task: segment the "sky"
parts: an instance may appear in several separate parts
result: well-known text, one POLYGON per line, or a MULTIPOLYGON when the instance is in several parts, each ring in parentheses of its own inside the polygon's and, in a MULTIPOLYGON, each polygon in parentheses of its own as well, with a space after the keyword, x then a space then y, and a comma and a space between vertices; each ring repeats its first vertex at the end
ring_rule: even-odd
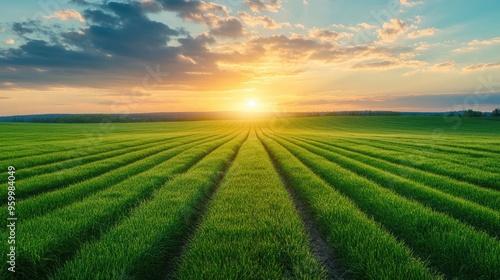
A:
POLYGON ((450 111, 470 109, 488 111, 500 106, 500 17, 500 2, 496 0, 469 1, 461 0, 371 0, 219 0, 215 1, 183 0, 104 1, 82 0, 17 0, 0 2, 0 115, 12 115, 54 113, 113 113, 122 114, 146 112, 209 111, 270 111, 275 112, 373 110, 416 111, 450 111))

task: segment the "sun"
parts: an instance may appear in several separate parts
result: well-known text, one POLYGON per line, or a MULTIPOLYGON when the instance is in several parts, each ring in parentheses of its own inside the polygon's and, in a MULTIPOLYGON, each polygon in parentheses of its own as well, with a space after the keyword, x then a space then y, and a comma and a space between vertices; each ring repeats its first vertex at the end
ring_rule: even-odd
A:
POLYGON ((251 108, 255 108, 257 104, 255 100, 248 100, 247 103, 247 107, 251 108))

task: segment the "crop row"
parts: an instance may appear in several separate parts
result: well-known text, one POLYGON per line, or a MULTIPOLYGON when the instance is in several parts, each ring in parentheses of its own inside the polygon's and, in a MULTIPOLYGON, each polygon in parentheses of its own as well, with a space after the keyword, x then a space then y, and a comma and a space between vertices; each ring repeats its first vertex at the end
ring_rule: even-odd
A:
MULTIPOLYGON (((17 204, 17 215, 24 220, 46 214, 49 212, 83 199, 93 193, 118 184, 127 179, 136 175, 147 171, 157 165, 179 154, 195 144, 202 143, 205 139, 199 139, 190 143, 178 144, 169 148, 164 147, 159 149, 154 149, 159 153, 151 154, 146 157, 121 166, 116 169, 90 179, 76 183, 64 188, 40 194, 21 201, 17 204)), ((206 139, 219 138, 214 136, 206 139)))
POLYGON ((298 199, 304 201, 312 216, 334 252, 346 277, 354 279, 433 279, 437 277, 427 269, 422 261, 414 257, 409 249, 381 227, 366 214, 359 209, 356 204, 314 173, 308 166, 303 163, 292 153, 270 137, 260 136, 261 140, 280 171, 296 195, 298 199))
POLYGON ((477 279, 494 279, 500 277, 500 244, 498 239, 493 238, 444 214, 436 212, 426 206, 400 196, 389 190, 337 164, 279 137, 268 135, 287 149, 322 178, 343 194, 353 200, 360 209, 371 215, 389 231, 410 246, 413 252, 423 259, 428 260, 430 265, 450 277, 465 277, 477 279))
POLYGON ((23 277, 33 279, 38 279, 51 272, 54 268, 62 265, 86 241, 96 238, 107 231, 111 226, 126 216, 132 209, 150 196, 154 190, 159 188, 176 174, 184 172, 207 154, 235 136, 227 136, 218 139, 201 143, 192 143, 184 146, 184 152, 172 158, 157 165, 153 168, 94 194, 80 201, 38 217, 26 221, 19 225, 17 229, 19 243, 24 245, 19 249, 17 262, 19 267, 23 267, 23 277))
POLYGON ((447 161, 445 156, 438 159, 422 156, 417 150, 411 149, 404 149, 396 148, 392 145, 388 145, 374 144, 368 141, 346 140, 348 143, 335 144, 335 138, 331 137, 326 137, 322 140, 328 140, 333 144, 354 152, 361 152, 368 155, 390 161, 394 163, 411 167, 437 174, 443 175, 454 179, 463 181, 483 187, 496 190, 500 190, 500 182, 496 173, 489 172, 473 167, 469 167, 464 161, 464 164, 459 164, 447 161))
MULTIPOLYGON (((122 154, 115 157, 108 158, 104 158, 100 160, 79 165, 65 167, 64 164, 60 170, 46 174, 28 178, 24 180, 19 180, 18 184, 23 184, 23 188, 20 188, 17 194, 18 198, 25 198, 42 193, 65 187, 83 180, 87 180, 113 170, 122 166, 162 151, 178 147, 180 145, 192 142, 193 138, 185 138, 173 141, 157 145, 153 145, 145 149, 138 149, 132 152, 122 154)), ((209 135, 203 137, 209 137, 209 135)))
POLYGON ((424 185, 466 200, 469 200, 481 205, 492 209, 498 211, 500 210, 500 193, 490 189, 482 188, 472 184, 460 181, 441 175, 421 170, 403 165, 399 165, 383 159, 378 158, 372 155, 368 155, 361 151, 354 151, 336 143, 331 141, 307 137, 301 137, 291 136, 291 138, 303 141, 332 152, 358 161, 387 172, 398 176, 424 185))
POLYGON ((135 142, 130 146, 121 147, 120 145, 103 147, 99 145, 99 150, 93 153, 78 155, 70 155, 68 152, 67 158, 53 163, 46 163, 29 167, 20 167, 14 163, 13 166, 17 166, 19 171, 18 174, 22 180, 38 175, 44 175, 70 168, 80 165, 95 162, 106 159, 110 159, 122 155, 130 153, 135 151, 142 150, 161 145, 166 143, 178 141, 176 138, 159 141, 145 142, 135 142))
POLYGON ((327 160, 334 162, 347 169, 355 173, 360 177, 364 177, 373 181, 385 188, 389 189, 398 194, 420 202, 436 210, 447 214, 457 219, 467 223, 487 232, 494 237, 500 235, 500 213, 496 211, 486 208, 479 204, 471 202, 461 198, 453 196, 420 183, 415 182, 402 176, 391 173, 389 168, 385 170, 373 167, 372 161, 365 162, 353 159, 335 152, 330 151, 326 146, 318 144, 314 145, 303 142, 287 138, 289 142, 306 149, 315 154, 323 156, 327 160))
POLYGON ((183 255, 175 279, 280 279, 284 278, 299 279, 320 279, 326 277, 326 273, 309 248, 308 239, 304 226, 285 188, 254 131, 243 145, 235 160, 210 204, 207 212, 183 255))
POLYGON ((248 133, 241 133, 238 137, 227 142, 201 160, 186 172, 170 180, 161 188, 154 192, 150 200, 143 203, 131 213, 129 217, 111 229, 98 240, 90 243, 83 247, 77 255, 52 277, 52 279, 73 279, 75 274, 85 279, 117 279, 146 277, 151 278, 160 278, 165 271, 164 266, 167 259, 178 251, 183 236, 192 225, 190 223, 197 214, 197 209, 215 188, 222 176, 224 171, 235 156, 241 144, 247 137, 248 133))

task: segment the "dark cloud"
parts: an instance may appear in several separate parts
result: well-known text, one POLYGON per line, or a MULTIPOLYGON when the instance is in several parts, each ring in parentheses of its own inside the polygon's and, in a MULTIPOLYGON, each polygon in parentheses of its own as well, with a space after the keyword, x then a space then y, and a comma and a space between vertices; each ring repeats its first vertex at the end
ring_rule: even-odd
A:
POLYGON ((17 22, 19 23, 14 23, 12 26, 12 30, 17 34, 21 36, 27 34, 33 33, 34 32, 34 28, 30 22, 17 22))
POLYGON ((204 24, 209 28, 210 34, 214 36, 229 37, 234 38, 243 36, 244 32, 244 29, 240 21, 236 18, 229 15, 229 11, 225 6, 217 4, 213 2, 195 1, 171 0, 157 0, 161 4, 164 10, 176 12, 178 16, 184 20, 197 23, 204 24))
POLYGON ((5 58, 0 59, 0 65, 21 66, 46 67, 90 68, 100 68, 106 64, 102 57, 83 52, 68 50, 63 45, 51 45, 47 42, 42 40, 30 40, 30 41, 22 45, 17 49, 11 49, 4 53, 5 58))
MULTIPOLYGON (((123 3, 119 2, 108 2, 82 11, 87 26, 78 30, 60 31, 53 36, 34 39, 25 38, 25 42, 20 47, 0 50, 0 87, 5 88, 13 83, 16 87, 71 86, 88 86, 101 88, 124 87, 141 84, 144 76, 148 74, 146 66, 150 69, 161 68, 161 73, 169 73, 167 77, 158 82, 159 89, 163 86, 182 85, 193 89, 207 87, 217 82, 229 86, 231 82, 221 82, 230 79, 236 82, 240 81, 243 77, 230 72, 219 71, 217 64, 217 56, 211 52, 207 46, 215 42, 214 38, 207 35, 191 36, 182 28, 176 30, 162 23, 151 20, 147 15, 151 7, 145 8, 144 3, 136 2, 123 3), (168 44, 173 40, 177 40, 179 44, 172 46, 168 44), (191 73, 204 72, 198 77, 191 73)), ((236 21, 224 18, 225 10, 220 6, 201 2, 166 1, 172 9, 176 8, 180 14, 187 7, 198 7, 184 14, 187 15, 198 9, 208 8, 222 13, 220 17, 213 17, 215 21, 213 35, 231 37, 241 34, 242 30, 236 21)), ((35 22, 25 22, 12 25, 19 34, 36 34, 43 28, 37 28, 35 22)), ((207 16, 201 16, 208 20, 207 16)))
MULTIPOLYGON (((155 60, 159 57, 169 58, 177 55, 176 49, 167 47, 167 43, 172 36, 178 36, 179 32, 162 23, 149 20, 146 16, 140 5, 136 3, 128 4, 124 3, 110 2, 104 7, 115 15, 110 15, 101 11, 90 11, 83 14, 88 19, 95 23, 85 30, 83 36, 86 42, 92 45, 87 47, 101 50, 107 54, 124 56, 147 60, 155 60)), ((76 34, 68 34, 74 37, 76 34)))
POLYGON ((117 17, 103 11, 104 10, 92 9, 88 9, 83 12, 83 17, 87 20, 99 25, 111 25, 116 24, 121 20, 117 17))
POLYGON ((225 19, 218 21, 216 25, 210 30, 210 34, 215 36, 228 37, 234 38, 243 36, 244 32, 244 29, 241 23, 238 19, 234 18, 228 18, 230 19, 225 19))

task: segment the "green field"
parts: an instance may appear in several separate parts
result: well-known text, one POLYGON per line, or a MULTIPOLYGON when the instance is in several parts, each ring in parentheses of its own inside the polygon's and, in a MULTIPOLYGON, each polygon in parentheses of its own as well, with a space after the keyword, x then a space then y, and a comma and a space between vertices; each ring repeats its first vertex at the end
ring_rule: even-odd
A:
POLYGON ((15 274, 7 270, 11 244, 7 242, 12 231, 2 225, 2 267, 0 279, 341 279, 500 279, 500 121, 470 118, 447 120, 440 117, 327 117, 256 120, 115 124, 48 124, 0 123, 0 168, 4 187, 1 192, 3 221, 8 225, 8 166, 15 167, 15 205, 11 204, 16 219, 15 238, 15 274))

